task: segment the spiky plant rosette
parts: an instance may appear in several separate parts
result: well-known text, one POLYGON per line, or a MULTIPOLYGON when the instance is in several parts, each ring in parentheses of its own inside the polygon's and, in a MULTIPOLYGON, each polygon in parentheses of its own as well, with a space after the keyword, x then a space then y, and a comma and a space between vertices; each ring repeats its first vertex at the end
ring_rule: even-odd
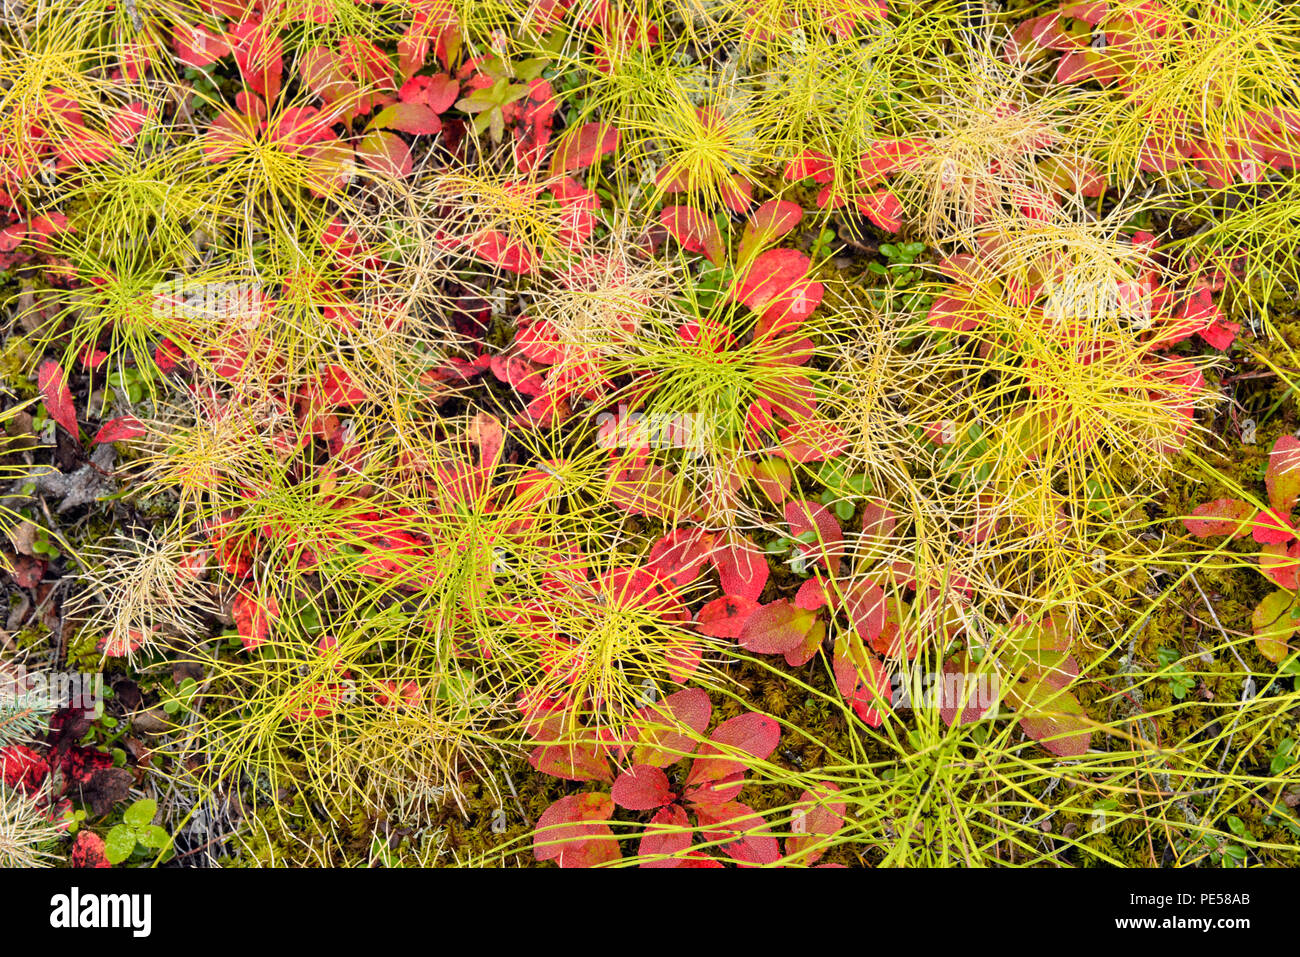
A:
POLYGON ((887 175, 907 217, 916 223, 924 236, 940 242, 968 236, 989 219, 1014 209, 1031 218, 1049 218, 1073 192, 1059 182, 1070 170, 1076 178, 1088 163, 1080 148, 1079 117, 1087 115, 1089 93, 1067 88, 1038 86, 1030 82, 1030 69, 1007 64, 996 52, 997 35, 988 32, 965 44, 953 69, 957 74, 949 90, 935 95, 904 96, 894 113, 892 139, 883 139, 863 154, 862 178, 869 183, 887 175))
POLYGON ((492 726, 507 716, 507 705, 469 669, 443 663, 427 617, 396 604, 370 603, 364 594, 354 595, 351 610, 308 596, 285 598, 269 636, 241 654, 202 655, 219 682, 196 703, 196 718, 174 742, 178 757, 191 759, 188 774, 204 786, 232 785, 244 790, 253 804, 280 807, 279 789, 301 790, 345 815, 363 806, 378 811, 397 799, 424 795, 414 810, 422 820, 457 795, 462 773, 479 773, 498 748, 492 726))
POLYGON ((122 132, 158 106, 161 98, 157 90, 148 90, 141 84, 127 84, 125 91, 107 76, 107 69, 123 67, 119 49, 103 43, 79 12, 65 6, 46 12, 21 38, 7 32, 0 40, 5 52, 0 62, 0 157, 0 185, 24 201, 39 200, 49 191, 53 173, 79 169, 109 156, 122 132))
POLYGON ((99 646, 106 656, 131 658, 139 650, 152 651, 173 638, 195 638, 205 630, 205 616, 215 610, 216 604, 210 585, 204 581, 210 552, 182 529, 157 529, 142 537, 122 536, 112 542, 86 549, 83 556, 89 570, 81 577, 85 588, 70 602, 70 608, 86 618, 87 628, 101 635, 99 646))
POLYGON ((1108 484, 1119 470, 1142 476, 1158 476, 1174 454, 1195 437, 1194 410, 1208 402, 1201 364, 1170 352, 1170 346, 1190 335, 1197 325, 1186 311, 1174 316, 1162 275, 1144 246, 1117 238, 1103 226, 1062 221, 1034 222, 997 220, 976 238, 972 252, 953 255, 940 266, 953 282, 932 304, 929 322, 956 335, 949 360, 954 383, 997 372, 961 398, 945 391, 934 411, 953 401, 959 435, 977 421, 990 430, 989 465, 999 464, 997 480, 1009 480, 1028 462, 1068 477, 1068 491, 1081 492, 1091 477, 1108 484))
POLYGON ((1271 175, 1259 183, 1233 184, 1208 193, 1183 211, 1192 230, 1188 234, 1171 239, 1164 248, 1179 267, 1209 288, 1224 290, 1224 301, 1235 315, 1257 315, 1269 330, 1277 331, 1274 316, 1284 313, 1286 294, 1300 286, 1294 243, 1289 239, 1300 217, 1300 182, 1294 174, 1271 175))
POLYGON ((1091 29, 1106 34, 1106 46, 1086 53, 1075 74, 1079 78, 1095 76, 1111 89, 1097 105, 1089 152, 1100 158, 1114 178, 1129 180, 1139 172, 1160 174, 1170 188, 1185 194, 1201 175, 1213 186, 1226 180, 1257 181, 1268 166, 1270 149, 1294 157, 1297 143, 1293 112, 1300 81, 1300 55, 1293 44, 1299 22, 1293 8, 1284 3, 1237 0, 1213 4, 1186 3, 1161 11, 1131 0, 1111 5, 1091 29))
POLYGON ((915 579, 937 583, 950 599, 917 607, 937 622, 950 615, 1001 627, 1023 615, 1036 620, 1059 611, 1085 636, 1112 605, 1162 560, 1159 551, 1142 544, 1152 525, 1141 504, 1155 500, 1179 450, 1199 447, 1190 410, 1209 401, 1185 359, 1169 356, 1153 328, 1170 320, 1142 311, 1157 288, 1146 251, 1099 228, 1059 222, 1000 221, 1004 227, 981 233, 975 253, 957 253, 941 264, 953 284, 935 287, 928 318, 917 311, 914 292, 878 300, 865 330, 846 335, 825 376, 830 384, 822 411, 839 427, 837 466, 799 472, 797 483, 825 488, 822 501, 852 519, 864 498, 877 525, 886 517, 890 533, 867 550, 879 566, 916 569, 915 579))
MULTIPOLYGON (((1004 15, 957 0, 644 0, 598 3, 288 1, 246 9, 161 0, 75 5, 53 0, 7 19, 0 77, 0 270, 18 282, 11 360, 34 367, 44 417, 6 419, 11 431, 54 436, 40 455, 123 488, 88 510, 133 524, 76 558, 86 588, 67 608, 86 629, 60 653, 84 662, 90 639, 142 693, 139 721, 172 813, 220 806, 227 834, 205 850, 258 860, 306 860, 393 865, 440 855, 444 826, 470 860, 508 861, 520 841, 561 866, 1273 863, 1294 856, 1292 713, 1293 501, 1272 457, 1259 495, 1207 442, 1229 384, 1274 437, 1294 364, 1283 342, 1242 342, 1262 371, 1215 381, 1241 331, 1239 307, 1273 310, 1296 277, 1287 259, 1295 155, 1293 14, 1278 2, 1054 4, 1004 15), (506 795, 497 775, 527 759, 526 781, 506 780, 528 833, 497 839, 506 795), (1246 566, 1278 585, 1236 624, 1246 566), (1236 498, 1192 502, 1192 475, 1236 498)), ((69 564, 15 536, 14 581, 41 603, 69 564)), ((0 735, 34 733, 45 709, 0 711, 0 735)), ((29 510, 53 503, 37 484, 10 490, 29 510)))
POLYGON ((0 866, 11 868, 32 868, 52 866, 59 858, 54 846, 65 833, 65 829, 59 822, 50 820, 46 810, 38 799, 11 788, 6 784, 0 783, 0 866))
POLYGON ((218 239, 235 208, 214 184, 193 129, 176 122, 165 124, 148 115, 141 115, 109 144, 104 156, 78 170, 76 178, 66 183, 49 214, 67 211, 67 227, 49 240, 52 255, 112 257, 133 250, 145 251, 173 269, 200 260, 202 241, 218 239))
MULTIPOLYGON (((196 734, 218 737, 230 764, 213 778, 283 776, 324 795, 345 779, 366 779, 370 798, 388 800, 409 780, 450 800, 457 792, 457 776, 444 769, 463 759, 468 770, 479 753, 521 720, 513 699, 538 693, 545 679, 538 665, 548 649, 520 624, 522 611, 544 591, 542 579, 575 565, 571 550, 601 542, 602 519, 581 507, 582 474, 563 463, 528 458, 520 465, 502 462, 503 433, 497 420, 481 413, 457 423, 442 420, 427 435, 420 458, 363 428, 346 469, 310 470, 286 460, 279 473, 285 481, 264 483, 214 508, 208 534, 219 537, 218 556, 237 584, 232 607, 244 651, 204 655, 219 687, 244 689, 231 697, 215 692, 195 724, 196 734), (355 682, 391 701, 387 711, 349 693, 355 682), (339 665, 322 670, 314 665, 322 655, 339 665), (290 764, 276 764, 288 752, 302 754, 290 764), (409 731, 416 746, 400 746, 409 731)), ((574 634, 589 638, 584 605, 537 608, 541 617, 569 615, 574 634)), ((606 675, 625 683, 633 654, 605 662, 606 675)), ((672 644, 661 638, 659 665, 672 644)))

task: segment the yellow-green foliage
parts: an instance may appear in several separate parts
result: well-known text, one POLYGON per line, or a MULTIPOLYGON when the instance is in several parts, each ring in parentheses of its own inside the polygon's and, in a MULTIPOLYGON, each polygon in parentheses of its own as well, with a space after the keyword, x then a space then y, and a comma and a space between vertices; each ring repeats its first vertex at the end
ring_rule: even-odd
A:
MULTIPOLYGON (((1242 860, 1295 864, 1294 770, 1270 766, 1298 707, 1294 682, 1258 653, 1244 624, 1259 595, 1248 544, 1197 545, 1174 523, 1216 490, 1260 504, 1255 453, 1216 458, 1221 365, 1144 311, 1160 283, 1175 310, 1197 281, 1226 279, 1230 307, 1286 312, 1296 272, 1296 180, 1243 161, 1253 120, 1299 102, 1298 14, 1283 2, 1173 3, 1158 23, 1124 0, 1099 24, 1121 83, 1054 85, 1041 57, 1019 66, 1005 59, 1002 19, 960 0, 853 3, 836 0, 634 0, 553 10, 520 0, 454 0, 429 8, 346 0, 293 0, 263 12, 285 58, 285 81, 261 114, 227 61, 192 90, 170 53, 174 33, 230 30, 194 0, 30 4, 0 38, 0 163, 25 216, 68 222, 25 237, 16 317, 32 335, 4 353, 7 375, 51 357, 78 376, 99 348, 86 416, 136 415, 145 435, 123 447, 116 478, 156 527, 87 550, 68 661, 181 653, 203 666, 201 683, 158 749, 175 773, 248 809, 232 863, 378 865, 500 862, 528 856, 530 829, 563 788, 525 765, 533 745, 621 740, 645 704, 689 683, 707 690, 722 718, 757 709, 780 720, 783 748, 748 765, 744 800, 766 816, 788 865, 1161 865, 1242 860), (661 535, 697 526, 717 548, 792 535, 785 501, 824 501, 844 528, 838 567, 773 559, 760 602, 791 598, 811 575, 841 604, 855 582, 879 583, 893 641, 865 642, 840 608, 820 611, 827 640, 803 669, 746 656, 732 639, 702 639, 691 615, 718 591, 710 568, 669 596, 644 570, 661 535), (403 64, 331 105, 330 126, 395 94, 418 53, 427 72, 478 73, 498 85, 544 77, 559 101, 553 151, 521 172, 512 128, 463 88, 450 109, 467 133, 415 134, 410 177, 378 175, 341 138, 309 143, 319 99, 299 71, 322 51, 403 64), (947 665, 993 679, 1005 693, 1000 714, 951 728, 934 707, 895 712, 869 728, 837 690, 830 654, 913 687, 947 665), (793 336, 770 335, 738 290, 771 242, 739 238, 750 196, 798 203, 800 224, 781 241, 825 297, 793 336), (680 205, 723 239, 705 261, 660 236, 660 206, 680 205), (1186 162, 1170 174, 1141 173, 1142 157, 1190 142, 1233 173, 1227 186, 1186 162), (686 427, 685 442, 611 442, 612 410, 686 427), (581 170, 561 167, 587 123, 618 131, 618 148, 581 170), (860 212, 889 192, 900 202, 907 261, 860 212), (569 175, 597 190, 593 237, 576 243, 569 175), (822 841, 803 832, 811 803, 846 805, 843 828, 822 841), (830 161, 814 190, 785 179, 786 165, 811 153, 830 161), (520 332, 544 328, 555 359, 524 363, 520 332), (135 137, 109 136, 126 102, 145 107, 135 137), (68 154, 52 163, 27 136, 35 125, 68 154), (155 355, 178 360, 185 383, 156 372, 155 355), (521 379, 563 395, 533 406, 521 379), (1156 253, 1130 239, 1138 224, 1159 234, 1156 253), (157 65, 136 78, 133 50, 157 65), (823 443, 842 468, 822 469, 823 443)), ((1247 396, 1266 420, 1290 397, 1296 357, 1284 343, 1253 342, 1248 354, 1279 381, 1247 396)), ((26 861, 45 834, 16 803, 0 806, 0 858, 26 861)), ((644 827, 623 815, 614 825, 628 864, 644 827)), ((704 823, 687 828, 698 851, 728 843, 704 823)))
MULTIPOLYGON (((1238 150, 1247 144, 1261 114, 1294 107, 1300 87, 1300 51, 1294 41, 1300 29, 1300 17, 1292 4, 1275 0, 1227 0, 1211 4, 1188 2, 1169 4, 1170 15, 1144 15, 1139 0, 1109 5, 1109 13, 1099 27, 1123 30, 1125 42, 1104 55, 1125 77, 1095 111, 1091 150, 1105 162, 1113 177, 1126 181, 1134 176, 1144 155, 1163 156, 1190 142, 1201 143, 1205 156, 1227 163, 1238 162, 1238 150)), ((1283 129, 1284 142, 1296 147, 1296 131, 1283 129)))

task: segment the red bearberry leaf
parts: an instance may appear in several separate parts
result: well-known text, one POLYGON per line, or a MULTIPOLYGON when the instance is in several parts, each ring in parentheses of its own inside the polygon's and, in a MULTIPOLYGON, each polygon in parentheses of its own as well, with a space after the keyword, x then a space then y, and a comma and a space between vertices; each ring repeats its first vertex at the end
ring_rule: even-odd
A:
POLYGON ((747 765, 743 758, 730 756, 737 753, 761 760, 766 759, 777 746, 780 733, 778 724, 771 718, 752 711, 722 722, 702 746, 686 779, 687 799, 695 805, 723 804, 734 799, 743 787, 743 777, 747 765))
POLYGON ((803 209, 796 203, 780 200, 771 200, 759 206, 744 229, 738 253, 739 259, 743 261, 760 248, 771 244, 787 234, 797 226, 803 215, 803 209))
POLYGON ((109 420, 102 425, 92 440, 92 444, 99 444, 111 442, 127 441, 145 435, 145 428, 138 418, 129 415, 109 420))
POLYGON ((897 515, 880 499, 871 499, 865 504, 862 520, 862 537, 865 543, 887 543, 892 536, 897 522, 897 515))
POLYGON ((1254 515, 1254 508, 1247 503, 1233 498, 1222 498, 1197 506, 1192 512, 1193 517, 1185 518, 1183 521, 1190 534, 1200 537, 1223 535, 1233 535, 1242 529, 1244 523, 1254 515))
POLYGON ((268 596, 264 605, 258 597, 246 591, 241 591, 235 598, 232 604, 231 615, 234 620, 237 631, 245 648, 251 651, 265 643, 270 638, 270 627, 273 621, 279 614, 278 604, 273 596, 268 596))
POLYGON ((112 866, 106 856, 104 839, 90 830, 82 829, 77 834, 69 853, 69 866, 76 868, 108 868, 112 866))
POLYGON ((755 331, 756 337, 791 331, 812 313, 825 293, 821 283, 806 279, 811 260, 804 254, 792 249, 779 248, 766 251, 757 256, 750 267, 731 289, 732 298, 761 315, 755 331))
POLYGON ((661 701, 641 707, 635 724, 634 743, 632 757, 634 764, 667 767, 693 751, 697 743, 696 737, 702 734, 709 723, 712 707, 708 694, 701 689, 687 688, 669 695, 661 701))
POLYGON ((440 117, 431 107, 423 103, 411 102, 399 102, 380 111, 367 125, 367 130, 388 129, 419 135, 436 135, 442 131, 442 123, 440 117))
POLYGON ((205 67, 229 54, 231 48, 218 33, 200 24, 179 24, 173 27, 172 47, 177 59, 186 65, 199 68, 205 67))
POLYGON ((667 775, 660 768, 649 765, 635 765, 629 769, 623 771, 615 781, 611 792, 614 802, 623 808, 640 811, 656 809, 671 803, 676 796, 670 790, 667 775))
POLYGON ((879 585, 867 578, 860 578, 844 588, 842 607, 860 638, 867 643, 873 642, 884 631, 887 611, 884 591, 879 585))
POLYGON ((416 76, 405 82, 397 94, 401 102, 424 104, 438 114, 446 113, 460 96, 460 82, 454 78, 446 75, 416 76))
POLYGON ((642 859, 640 866, 648 868, 671 868, 683 865, 684 853, 691 845, 692 833, 689 819, 684 809, 679 804, 660 809, 647 825, 638 847, 638 858, 642 859))
POLYGON ((588 793, 564 797, 550 805, 539 819, 533 842, 535 858, 539 861, 556 860, 560 867, 591 867, 620 859, 621 855, 618 845, 610 828, 602 822, 608 820, 614 812, 614 804, 609 794, 601 793, 588 793))
POLYGON ((699 805, 695 809, 706 841, 714 841, 732 837, 738 838, 720 847, 733 861, 757 865, 775 863, 780 857, 780 848, 765 819, 748 806, 734 801, 699 805))
POLYGON ((366 166, 380 174, 397 178, 404 178, 413 171, 413 163, 409 146, 396 134, 380 130, 365 134, 356 145, 356 154, 366 166))
POLYGON ((467 245, 481 258, 508 271, 520 274, 529 274, 536 266, 536 257, 532 250, 519 241, 512 239, 499 230, 487 229, 466 240, 467 245))
POLYGON ((0 774, 6 787, 12 790, 22 790, 30 795, 40 788, 51 770, 48 760, 33 749, 21 744, 12 744, 0 749, 0 774))
POLYGON ((322 384, 324 398, 333 407, 349 407, 366 400, 366 394, 353 380, 350 374, 341 366, 333 364, 326 368, 322 384))
POLYGON ((1252 535, 1255 541, 1261 544, 1289 542, 1297 537, 1296 531, 1286 518, 1274 512, 1260 510, 1252 520, 1252 535))
POLYGON ((1031 678, 1012 691, 1018 702, 1017 710, 1021 711, 1020 726, 1029 737, 1039 742, 1050 752, 1061 757, 1078 757, 1086 753, 1090 745, 1091 731, 1085 710, 1073 695, 1047 681, 1031 678))
MULTIPOLYGON (((955 723, 971 723, 980 719, 994 709, 1000 701, 982 699, 992 688, 996 688, 996 677, 979 675, 973 672, 975 667, 964 655, 944 663, 939 681, 937 682, 939 711, 941 719, 950 727, 955 723)), ((1073 659, 1068 657, 1066 661, 1073 665, 1073 659)))
POLYGON ((1258 560, 1261 573, 1280 588, 1296 591, 1300 584, 1297 574, 1300 569, 1300 541, 1288 545, 1284 543, 1263 544, 1258 560))
POLYGON ((809 560, 822 560, 833 576, 837 574, 843 553, 844 539, 842 530, 838 522, 825 506, 804 500, 793 500, 786 503, 783 510, 792 538, 813 533, 816 537, 813 543, 799 545, 799 553, 809 560))
POLYGON ((765 554, 745 536, 733 533, 729 541, 714 549, 710 558, 719 574, 723 592, 729 595, 757 600, 766 584, 770 571, 765 554))
POLYGON ((75 438, 80 436, 72 396, 67 384, 67 378, 61 366, 52 360, 45 360, 38 368, 38 388, 42 395, 45 407, 51 418, 75 438))
POLYGON ((608 783, 612 777, 607 760, 601 748, 596 745, 562 744, 545 744, 534 749, 529 756, 530 765, 541 773, 566 780, 581 781, 599 781, 608 783))
POLYGON ((781 600, 760 607, 746 619, 739 636, 739 644, 746 650, 761 654, 783 654, 801 644, 809 630, 817 623, 816 613, 781 600))
POLYGON ((780 454, 791 461, 803 463, 826 460, 839 454, 847 448, 849 443, 848 437, 839 425, 819 418, 811 418, 777 430, 777 436, 780 441, 780 454))
POLYGON ((716 265, 720 264, 725 252, 725 246, 718 224, 702 211, 685 206, 665 206, 660 213, 660 222, 686 251, 702 254, 716 265))
POLYGON ((862 184, 869 186, 896 172, 904 171, 914 166, 918 158, 930 150, 930 144, 920 137, 897 139, 885 139, 874 142, 860 157, 860 173, 862 184))
POLYGON ((712 537, 694 528, 681 527, 666 534, 652 546, 646 568, 661 584, 667 590, 679 592, 693 585, 700 577, 712 544, 712 537))
POLYGON ((1260 601, 1252 613, 1252 624, 1258 650, 1269 660, 1276 663, 1282 661, 1289 652, 1288 642, 1300 626, 1300 619, 1294 618, 1295 596, 1289 592, 1280 590, 1273 592, 1260 601))
POLYGON ((823 185, 830 183, 834 176, 834 163, 829 157, 822 153, 811 150, 805 150, 800 156, 789 162, 784 169, 784 177, 789 180, 813 179, 817 183, 823 185))
POLYGON ((567 133, 557 148, 551 162, 551 174, 556 175, 591 166, 597 159, 612 152, 617 148, 619 140, 619 131, 608 124, 596 123, 587 123, 572 132, 567 133))
POLYGON ((832 783, 822 782, 815 791, 804 790, 792 811, 790 826, 793 835, 785 839, 785 852, 787 856, 797 858, 798 862, 805 865, 814 864, 824 853, 826 839, 835 835, 843 828, 846 803, 842 798, 838 798, 839 788, 832 783))
POLYGON ((893 233, 901 230, 903 207, 897 197, 889 189, 881 189, 855 197, 854 202, 860 212, 879 228, 887 232, 893 233))
POLYGON ((709 602, 700 609, 696 618, 698 631, 712 637, 736 639, 740 637, 743 626, 750 615, 761 606, 756 600, 739 596, 725 596, 709 602))

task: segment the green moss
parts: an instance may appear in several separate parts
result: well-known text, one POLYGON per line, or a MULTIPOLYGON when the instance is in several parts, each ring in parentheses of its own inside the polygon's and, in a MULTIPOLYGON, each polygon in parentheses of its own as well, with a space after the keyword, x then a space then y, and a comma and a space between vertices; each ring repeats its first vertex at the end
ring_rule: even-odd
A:
POLYGON ((279 808, 259 807, 241 827, 237 849, 218 861, 224 867, 311 866, 355 866, 368 860, 374 823, 364 811, 358 810, 350 820, 331 821, 312 808, 302 794, 298 794, 286 805, 279 808))
POLYGON ((4 390, 22 399, 34 397, 38 392, 31 378, 33 355, 33 346, 25 337, 14 337, 7 342, 0 354, 0 382, 4 390))

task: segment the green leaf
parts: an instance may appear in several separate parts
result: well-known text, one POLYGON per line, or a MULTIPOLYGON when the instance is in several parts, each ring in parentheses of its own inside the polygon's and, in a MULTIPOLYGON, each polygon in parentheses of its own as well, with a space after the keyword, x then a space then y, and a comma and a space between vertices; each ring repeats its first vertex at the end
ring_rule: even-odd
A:
POLYGON ((532 80, 537 78, 549 64, 550 60, 543 58, 531 58, 512 65, 516 78, 524 80, 532 80))
POLYGON ((118 864, 128 859, 135 849, 137 841, 135 832, 132 828, 119 824, 112 828, 105 839, 105 855, 111 864, 118 864))
POLYGON ((151 824, 157 810, 157 803, 152 799, 142 799, 131 805, 123 814, 123 823, 136 830, 144 829, 151 824))
POLYGON ((1278 438, 1270 454, 1265 479, 1270 506, 1280 514, 1285 515, 1290 512, 1300 494, 1300 440, 1292 435, 1284 435, 1278 438))
POLYGON ((156 825, 150 825, 138 832, 137 836, 140 843, 146 847, 154 849, 162 849, 170 843, 170 836, 164 828, 156 825))
POLYGON ((495 107, 496 104, 482 95, 483 91, 476 91, 471 96, 460 99, 453 106, 464 113, 478 113, 495 107))
POLYGON ((1251 616, 1257 649, 1272 662, 1281 662, 1288 654, 1288 642, 1300 624, 1288 614, 1292 608, 1294 599, 1291 593, 1283 590, 1276 590, 1260 601, 1251 616))
POLYGON ((838 484, 842 479, 843 466, 834 460, 828 460, 821 465, 816 475, 817 481, 826 486, 833 486, 838 484))

